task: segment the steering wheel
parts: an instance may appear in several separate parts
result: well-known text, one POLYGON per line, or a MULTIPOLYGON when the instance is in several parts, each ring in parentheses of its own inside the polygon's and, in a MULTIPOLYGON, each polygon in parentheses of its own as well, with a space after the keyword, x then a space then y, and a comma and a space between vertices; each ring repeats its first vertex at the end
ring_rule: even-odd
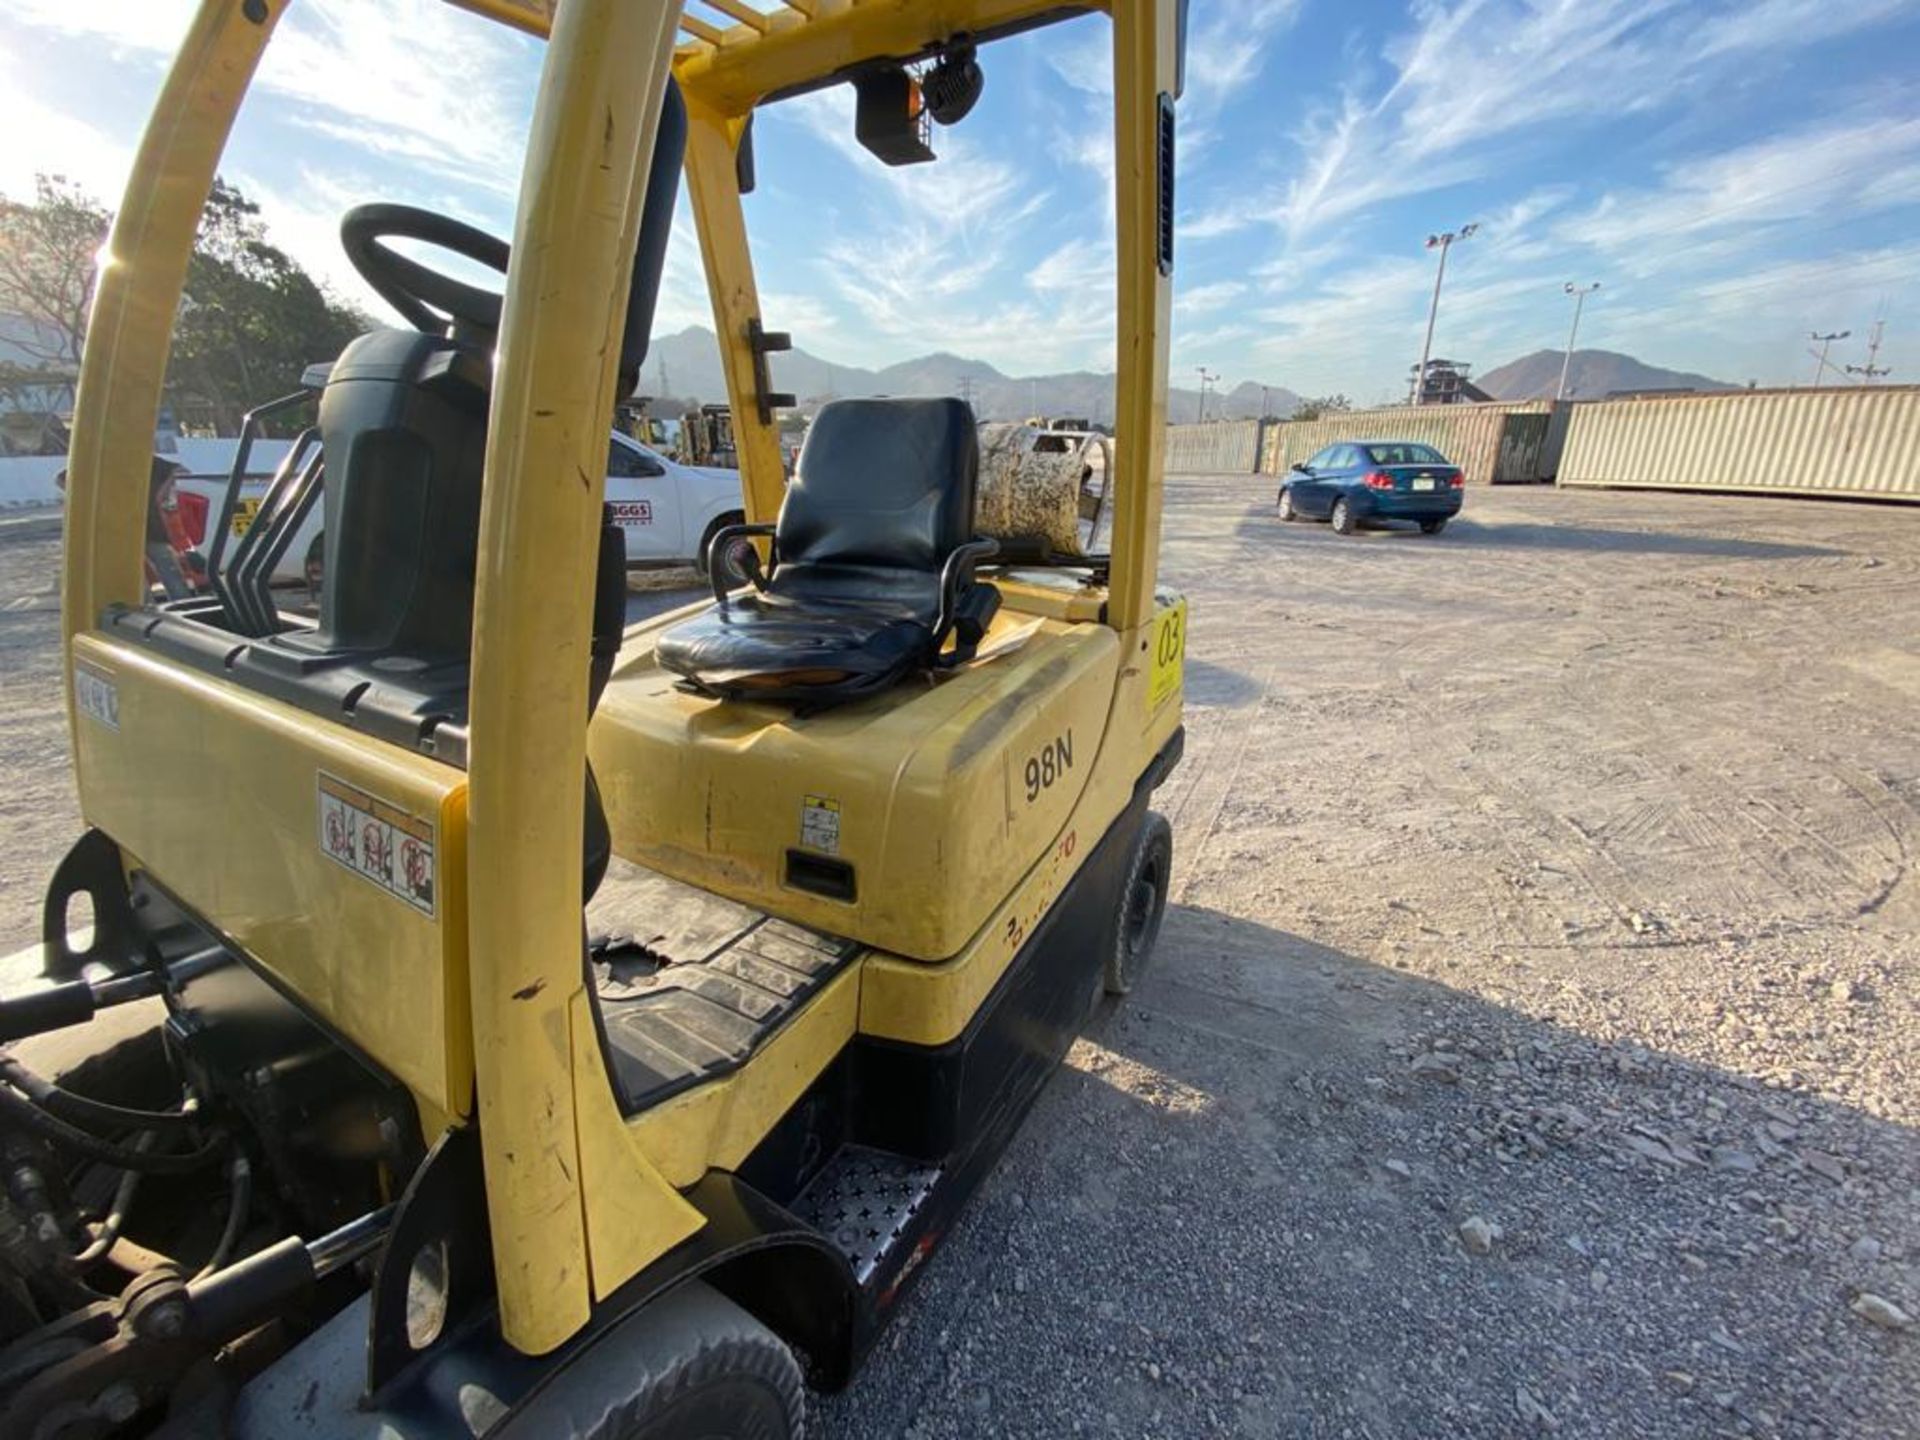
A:
POLYGON ((368 284, 415 328, 428 333, 444 333, 449 318, 460 328, 497 333, 504 299, 501 295, 442 274, 389 248, 384 242, 395 237, 429 243, 506 274, 511 248, 506 242, 455 219, 415 207, 389 203, 371 203, 354 207, 341 220, 341 239, 348 258, 368 284))

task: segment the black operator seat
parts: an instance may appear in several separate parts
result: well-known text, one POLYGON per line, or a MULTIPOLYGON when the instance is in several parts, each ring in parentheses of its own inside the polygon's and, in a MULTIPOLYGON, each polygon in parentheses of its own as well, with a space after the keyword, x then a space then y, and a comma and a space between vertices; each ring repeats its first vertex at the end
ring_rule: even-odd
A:
POLYGON ((975 579, 972 566, 997 548, 974 534, 978 441, 972 410, 958 398, 840 400, 820 407, 807 437, 775 525, 735 529, 772 535, 771 572, 659 637, 657 659, 701 694, 825 706, 869 695, 913 673, 969 660, 1000 602, 996 589, 975 579))

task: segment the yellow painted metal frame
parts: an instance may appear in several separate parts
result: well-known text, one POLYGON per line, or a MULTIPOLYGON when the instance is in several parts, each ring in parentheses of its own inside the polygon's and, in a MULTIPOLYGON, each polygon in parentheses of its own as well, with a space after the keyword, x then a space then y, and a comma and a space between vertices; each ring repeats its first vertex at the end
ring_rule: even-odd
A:
MULTIPOLYGON (((946 40, 1060 13, 1049 0, 801 0, 726 28, 683 23, 677 0, 654 6, 610 0, 452 0, 457 6, 549 40, 523 177, 490 419, 478 565, 467 788, 446 790, 439 814, 451 855, 465 849, 473 1091, 477 1094, 503 1329, 514 1346, 533 1354, 558 1346, 587 1320, 593 1304, 702 1223, 673 1187, 694 1163, 655 1126, 622 1120, 597 1045, 580 967, 579 863, 590 591, 619 333, 638 218, 669 57, 689 102, 688 176, 724 350, 751 518, 772 518, 784 483, 775 435, 755 414, 746 322, 759 314, 733 161, 748 116, 761 99, 879 57, 916 55, 946 40)), ((70 656, 100 641, 85 637, 106 607, 141 602, 141 546, 151 443, 173 326, 197 225, 226 138, 261 54, 290 0, 262 0, 256 22, 234 0, 201 0, 151 119, 112 233, 83 365, 70 460, 62 634, 70 656)), ((1106 621, 1142 653, 1154 607, 1170 280, 1156 265, 1157 96, 1174 91, 1176 0, 1102 0, 1113 21, 1119 283, 1113 574, 1106 621)), ((724 1090, 688 1092, 676 1110, 704 1110, 723 1158, 742 1153, 854 1026, 904 1038, 946 1036, 974 1010, 1014 952, 997 941, 941 967, 871 959, 826 992, 807 1018, 724 1090)), ((1175 722, 1150 717, 1141 658, 1124 662, 1114 712, 1138 715, 1129 743, 1142 745, 1175 722)), ((449 1039, 448 1071, 416 1076, 422 1096, 450 1121, 469 1106, 463 1058, 449 1039)), ((1078 865, 1047 862, 1006 903, 1042 914, 1078 865)), ((1090 826, 1110 824, 1132 769, 1119 766, 1079 806, 1090 826)), ((76 770, 87 809, 89 746, 77 746, 76 770)))
MULTIPOLYGON (((173 327, 198 226, 222 151, 249 82, 287 0, 267 0, 260 23, 246 19, 241 5, 202 0, 164 84, 135 160, 99 274, 81 370, 69 455, 62 603, 63 640, 67 645, 111 603, 138 604, 143 590, 142 549, 154 436, 173 327)), ((71 674, 67 678, 70 729, 74 723, 71 674)), ((77 777, 84 787, 84 762, 77 762, 77 777)))
POLYGON ((611 414, 631 260, 679 7, 618 0, 566 0, 549 35, 517 213, 489 425, 476 581, 469 749, 470 950, 476 1067, 490 1214, 504 1334, 517 1348, 538 1354, 562 1342, 589 1318, 592 1297, 627 1279, 641 1256, 657 1255, 699 1227, 699 1216, 631 1150, 604 1073, 578 1073, 581 965, 580 867, 591 594, 611 414), (620 1251, 593 1257, 589 1238, 621 1236, 620 1251))
MULTIPOLYGON (((822 4, 812 17, 781 10, 773 23, 696 31, 704 43, 681 47, 674 67, 689 108, 688 179, 734 418, 749 520, 770 521, 777 512, 785 481, 777 428, 759 419, 749 326, 761 317, 735 164, 736 149, 755 104, 871 60, 914 55, 959 33, 980 33, 1061 13, 1053 0, 988 0, 922 5, 841 2, 822 4)), ((1151 614, 1157 563, 1171 281, 1157 266, 1158 96, 1175 91, 1177 9, 1172 0, 1117 0, 1083 7, 1112 17, 1115 88, 1116 222, 1119 286, 1115 304, 1118 367, 1110 624, 1124 631, 1145 623, 1151 614)))

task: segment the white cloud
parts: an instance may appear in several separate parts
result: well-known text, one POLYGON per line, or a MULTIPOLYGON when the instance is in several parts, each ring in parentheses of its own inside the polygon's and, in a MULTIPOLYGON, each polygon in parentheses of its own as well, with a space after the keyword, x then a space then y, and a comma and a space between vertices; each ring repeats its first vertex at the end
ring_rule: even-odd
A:
POLYGON ((1680 266, 1702 268, 1769 243, 1774 232, 1920 202, 1920 118, 1881 117, 1826 122, 1669 165, 1659 187, 1606 192, 1590 209, 1562 221, 1554 233, 1562 243, 1589 247, 1628 274, 1650 274, 1680 266))
POLYGON ((942 158, 933 166, 885 167, 854 139, 851 91, 840 89, 799 97, 768 112, 829 147, 851 171, 851 199, 819 220, 815 273, 847 323, 845 360, 879 364, 942 348, 989 360, 1012 373, 1030 373, 1064 364, 1091 365, 1112 352, 1113 265, 1109 224, 1099 212, 1088 221, 1088 236, 1068 239, 1031 265, 1020 259, 1044 224, 1059 213, 1060 200, 1023 155, 984 151, 964 133, 941 130, 935 138, 942 158), (1024 288, 1011 282, 1025 272, 1024 288))
POLYGON ((320 133, 370 152, 510 198, 517 194, 537 72, 534 41, 458 12, 440 0, 393 0, 375 7, 349 0, 302 0, 270 44, 257 83, 296 103, 290 117, 320 133))
POLYGON ((1270 43, 1295 20, 1303 0, 1215 0, 1193 7, 1186 59, 1186 89, 1181 102, 1184 111, 1212 114, 1260 75, 1277 48, 1270 43))
MULTIPOLYGON (((435 0, 386 0, 376 6, 351 0, 301 0, 278 26, 255 80, 255 91, 296 103, 283 118, 371 155, 389 156, 509 196, 517 193, 521 158, 537 73, 536 42, 435 0)), ((185 34, 195 7, 190 0, 123 0, 117 4, 75 4, 68 0, 18 0, 8 7, 8 26, 99 43, 121 57, 143 56, 153 63, 172 55, 185 34)))
POLYGON ((1493 174, 1529 143, 1566 138, 1570 127, 1602 124, 1628 112, 1658 108, 1709 89, 1715 77, 1749 67, 1756 51, 1787 48, 1880 23, 1901 12, 1893 0, 1863 0, 1856 4, 1778 0, 1711 13, 1688 0, 1415 0, 1412 28, 1385 41, 1378 52, 1389 73, 1383 85, 1347 84, 1336 103, 1309 112, 1293 134, 1301 166, 1285 184, 1259 194, 1233 194, 1202 209, 1188 225, 1195 235, 1223 234, 1263 221, 1278 227, 1288 245, 1389 200, 1493 174))
POLYGON ((197 6, 190 0, 120 0, 116 3, 75 4, 70 0, 16 0, 7 6, 7 18, 15 24, 39 30, 94 40, 120 54, 143 52, 152 55, 169 55, 178 48, 197 6))
POLYGON ((1752 0, 1703 25, 1697 40, 1702 56, 1803 47, 1885 22, 1911 12, 1911 0, 1784 0, 1752 0))
POLYGON ((1221 281, 1207 284, 1177 288, 1174 301, 1175 314, 1180 317, 1195 316, 1219 310, 1245 295, 1248 287, 1243 281, 1221 281))
POLYGON ((132 148, 89 124, 34 99, 12 76, 4 76, 4 86, 0 88, 0 130, 12 137, 41 136, 43 143, 31 147, 16 142, 0 146, 0 194, 21 199, 32 196, 36 173, 59 173, 96 197, 115 197, 123 190, 132 159, 132 148))

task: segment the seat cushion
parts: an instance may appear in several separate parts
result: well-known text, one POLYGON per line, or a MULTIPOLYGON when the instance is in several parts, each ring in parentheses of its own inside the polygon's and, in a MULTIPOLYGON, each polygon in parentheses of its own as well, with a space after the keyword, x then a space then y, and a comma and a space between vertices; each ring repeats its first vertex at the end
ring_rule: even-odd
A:
POLYGON ((663 633, 656 649, 660 665, 690 680, 700 690, 725 697, 823 702, 849 699, 887 685, 932 661, 933 630, 906 607, 789 598, 769 593, 744 592, 663 633))
MULTIPOLYGON (((943 570, 952 552, 971 539, 978 448, 970 409, 959 401, 915 399, 831 401, 817 413, 782 505, 773 542, 774 568, 764 590, 737 594, 661 636, 658 661, 708 695, 832 703, 870 692, 934 661, 942 610, 943 570)), ((964 576, 956 603, 977 588, 964 576)))

